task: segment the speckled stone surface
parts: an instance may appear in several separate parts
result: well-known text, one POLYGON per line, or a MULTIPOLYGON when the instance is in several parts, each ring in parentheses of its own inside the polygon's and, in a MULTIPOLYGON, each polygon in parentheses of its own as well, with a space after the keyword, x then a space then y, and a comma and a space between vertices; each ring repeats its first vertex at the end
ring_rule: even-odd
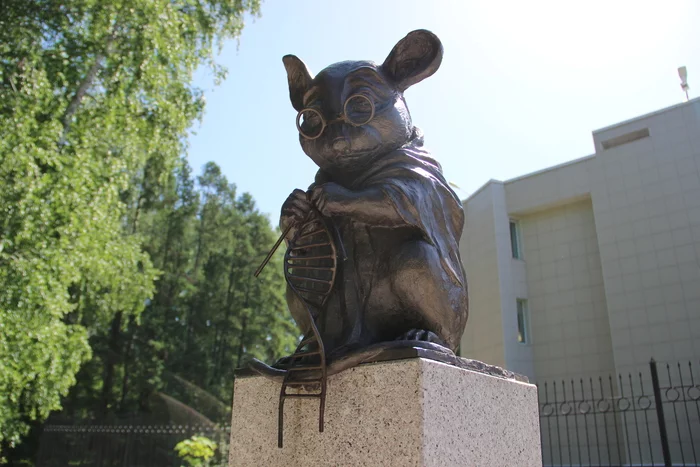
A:
POLYGON ((229 466, 358 466, 542 466, 536 386, 510 379, 500 378, 420 358, 388 362, 361 365, 329 378, 324 433, 318 433, 318 400, 287 399, 285 406, 284 449, 277 448, 278 403, 280 384, 262 377, 237 378, 235 384, 229 466))

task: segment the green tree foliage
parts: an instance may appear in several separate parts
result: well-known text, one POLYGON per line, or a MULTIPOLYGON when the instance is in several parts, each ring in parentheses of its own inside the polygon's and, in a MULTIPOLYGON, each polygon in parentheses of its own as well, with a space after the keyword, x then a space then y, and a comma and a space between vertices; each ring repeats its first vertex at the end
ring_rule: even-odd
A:
MULTIPOLYGON (((76 371, 91 358, 90 338, 95 351, 106 355, 99 367, 87 365, 101 377, 90 379, 99 395, 101 413, 112 411, 119 384, 129 386, 128 375, 137 368, 124 369, 124 361, 133 360, 139 351, 147 355, 137 371, 158 376, 163 360, 152 356, 169 352, 158 336, 137 335, 143 307, 161 307, 173 313, 149 319, 166 322, 182 310, 168 309, 168 290, 153 285, 162 265, 161 284, 195 293, 189 288, 205 277, 211 255, 203 256, 201 269, 186 276, 176 256, 189 254, 176 249, 177 242, 197 231, 177 220, 188 209, 197 209, 197 196, 168 205, 162 197, 174 185, 179 190, 193 190, 172 180, 185 150, 186 131, 203 110, 202 92, 191 85, 194 69, 203 64, 212 66, 220 78, 224 74, 212 61, 218 41, 239 35, 245 12, 258 13, 259 0, 3 0, 0 7, 0 443, 16 443, 32 421, 42 419, 60 406, 60 399, 76 381, 76 371), (154 230, 162 229, 157 216, 165 217, 171 243, 146 240, 142 220, 154 230), (158 202, 164 207, 150 219, 144 219, 158 202), (133 356, 125 357, 122 349, 131 349, 133 356), (146 347, 136 348, 137 339, 142 339, 146 347)), ((230 343, 221 342, 206 351, 226 357, 230 343)), ((231 244, 221 257, 234 257, 231 244)), ((197 330, 193 329, 190 344, 197 345, 197 330)), ((212 250, 209 237, 202 241, 212 250)))
MULTIPOLYGON (((269 361, 291 351, 296 341, 296 329, 285 303, 281 255, 277 254, 257 279, 252 274, 278 236, 270 226, 269 220, 257 210, 249 194, 236 195, 235 186, 229 183, 216 164, 210 163, 205 166, 201 175, 194 180, 186 163, 182 160, 156 199, 147 201, 151 208, 141 213, 138 232, 144 240, 144 246, 154 264, 162 273, 156 283, 156 291, 138 320, 131 320, 114 340, 111 329, 104 329, 92 337, 94 356, 81 372, 79 384, 71 393, 65 414, 73 419, 118 418, 142 414, 152 423, 172 421, 172 414, 161 411, 164 401, 173 399, 194 411, 206 421, 228 422, 234 368, 244 365, 249 357, 255 357, 269 361), (101 369, 110 361, 114 362, 114 377, 110 386, 106 388, 101 369)), ((200 423, 198 419, 189 419, 188 423, 200 423)))
MULTIPOLYGON (((162 425, 166 424, 207 426, 230 423, 230 410, 235 368, 242 366, 253 356, 269 362, 292 351, 300 336, 285 304, 281 250, 257 279, 252 275, 280 233, 270 227, 270 221, 257 210, 249 194, 239 195, 214 163, 207 164, 199 177, 193 177, 185 161, 181 160, 153 197, 145 198, 137 231, 151 260, 160 273, 153 296, 137 319, 131 319, 114 334, 114 327, 104 326, 89 336, 93 355, 77 375, 78 382, 63 401, 63 410, 52 417, 49 424, 84 423, 135 425, 162 425), (104 376, 108 361, 113 364, 113 376, 108 382, 104 376)), ((94 453, 72 452, 68 449, 57 462, 95 462, 94 453)), ((217 458, 225 462, 227 439, 218 437, 217 458)), ((159 452, 173 452, 167 438, 152 441, 159 452)), ((146 189, 142 183, 131 187, 138 192, 146 189)), ((98 458, 102 465, 111 465, 105 456, 98 458)), ((122 459, 118 456, 110 460, 121 466, 122 459)))

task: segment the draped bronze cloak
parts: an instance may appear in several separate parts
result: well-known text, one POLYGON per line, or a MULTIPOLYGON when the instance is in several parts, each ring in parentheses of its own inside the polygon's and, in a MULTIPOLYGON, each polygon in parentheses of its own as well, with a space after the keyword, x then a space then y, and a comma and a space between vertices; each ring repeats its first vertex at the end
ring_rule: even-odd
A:
MULTIPOLYGON (((436 280, 450 297, 449 302, 454 309, 455 320, 466 320, 467 306, 467 292, 465 275, 459 252, 459 242, 464 222, 464 214, 460 200, 445 180, 440 164, 424 149, 422 137, 414 130, 414 136, 406 145, 374 160, 367 169, 353 175, 350 183, 345 179, 344 187, 357 192, 371 188, 380 189, 403 221, 400 226, 386 226, 378 219, 371 223, 364 223, 350 217, 331 217, 336 243, 342 245, 346 258, 339 261, 339 270, 334 291, 327 302, 318 324, 328 355, 333 358, 374 343, 396 339, 411 329, 428 327, 417 313, 402 308, 402 303, 392 297, 392 277, 402 267, 394 259, 400 256, 405 244, 424 242, 436 249, 440 267, 426 268, 426 281, 436 280), (438 273, 441 277, 427 277, 438 273)), ((314 185, 337 181, 327 172, 319 170, 314 185)), ((303 316, 305 312, 293 299, 288 303, 295 318, 303 316)), ((440 335, 440 329, 428 329, 440 335)), ((454 325, 463 330, 463 323, 454 325)))

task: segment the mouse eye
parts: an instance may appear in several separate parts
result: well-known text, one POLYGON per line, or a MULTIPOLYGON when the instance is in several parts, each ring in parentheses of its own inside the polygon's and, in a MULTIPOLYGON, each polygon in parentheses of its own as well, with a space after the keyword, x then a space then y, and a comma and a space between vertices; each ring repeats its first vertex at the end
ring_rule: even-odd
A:
POLYGON ((374 116, 375 108, 373 101, 368 97, 362 94, 356 94, 349 97, 344 104, 344 113, 348 122, 355 126, 360 126, 369 123, 374 116))
POLYGON ((316 139, 322 134, 326 124, 321 114, 318 110, 311 108, 307 108, 300 111, 297 116, 296 123, 299 132, 305 139, 316 139))

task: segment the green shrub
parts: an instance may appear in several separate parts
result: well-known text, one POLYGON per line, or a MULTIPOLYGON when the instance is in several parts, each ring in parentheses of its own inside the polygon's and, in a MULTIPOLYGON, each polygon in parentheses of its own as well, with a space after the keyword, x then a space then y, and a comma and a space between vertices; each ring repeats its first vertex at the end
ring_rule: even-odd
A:
POLYGON ((189 439, 180 442, 174 447, 179 457, 185 462, 187 466, 194 467, 205 467, 210 465, 209 460, 214 456, 217 446, 215 442, 203 436, 194 435, 189 439))

